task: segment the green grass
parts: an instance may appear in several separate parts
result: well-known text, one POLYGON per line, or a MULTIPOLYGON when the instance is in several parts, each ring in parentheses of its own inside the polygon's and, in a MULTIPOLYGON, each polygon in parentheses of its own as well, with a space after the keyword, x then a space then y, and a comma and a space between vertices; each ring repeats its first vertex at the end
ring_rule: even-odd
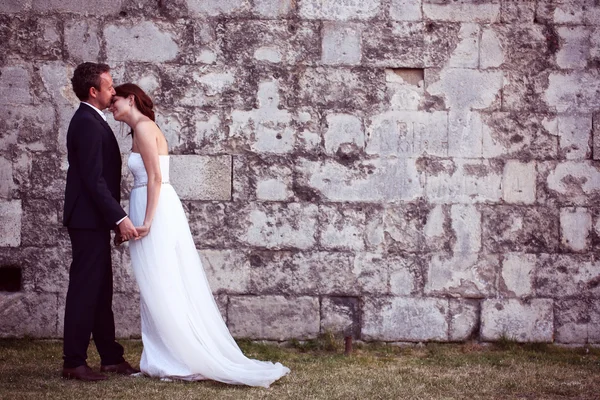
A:
MULTIPOLYGON (((240 346, 249 357, 266 360, 279 361, 291 368, 292 373, 274 384, 268 389, 226 385, 211 381, 195 382, 162 382, 156 379, 123 377, 112 375, 109 381, 94 383, 62 380, 60 376, 62 343, 58 341, 26 340, 0 340, 0 399, 7 399, 207 399, 457 399, 600 399, 600 349, 588 348, 567 349, 545 344, 520 345, 509 341, 484 346, 476 343, 458 344, 429 344, 424 346, 400 347, 383 344, 371 344, 355 345, 351 356, 343 356, 343 343, 333 337, 325 336, 319 340, 304 342, 285 347, 241 341, 240 346)), ((126 350, 126 358, 136 365, 141 354, 142 346, 140 341, 121 341, 126 350)), ((99 358, 91 344, 89 364, 94 368, 99 368, 99 358)))

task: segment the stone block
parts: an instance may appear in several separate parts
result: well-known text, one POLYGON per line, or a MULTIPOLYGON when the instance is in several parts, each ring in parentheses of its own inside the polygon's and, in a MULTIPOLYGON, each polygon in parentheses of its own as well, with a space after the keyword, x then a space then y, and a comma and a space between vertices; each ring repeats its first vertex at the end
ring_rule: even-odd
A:
POLYGON ((326 116, 327 124, 327 129, 324 134, 325 151, 331 155, 339 154, 345 156, 350 156, 354 153, 359 153, 364 149, 365 143, 365 136, 362 121, 356 116, 348 114, 330 114, 326 116))
POLYGON ((589 161, 567 161, 563 162, 554 162, 538 163, 538 201, 550 203, 556 203, 568 205, 596 205, 600 204, 600 166, 593 162, 589 161))
POLYGON ((456 240, 453 247, 454 254, 470 254, 479 252, 481 249, 481 214, 475 206, 471 205, 465 205, 457 204, 451 206, 451 211, 452 229, 455 234, 456 240))
MULTIPOLYGON (((0 198, 9 199, 13 197, 13 192, 17 187, 14 181, 13 174, 13 165, 10 159, 0 157, 0 198)), ((8 145, 7 144, 0 142, 0 146, 7 149, 8 145)))
POLYGON ((97 23, 92 20, 86 20, 82 21, 72 21, 66 22, 64 28, 65 46, 70 58, 77 62, 88 61, 95 61, 99 59, 100 53, 99 28, 97 23))
POLYGON ((533 23, 536 12, 536 3, 532 2, 517 2, 510 0, 501 0, 500 22, 508 24, 527 23, 533 23))
POLYGON ((19 148, 34 151, 56 150, 63 143, 57 143, 57 135, 54 128, 55 118, 55 111, 53 107, 49 105, 31 106, 33 105, 4 105, 0 111, 0 116, 5 120, 0 122, 0 126, 4 134, 3 142, 7 145, 16 144, 19 148))
POLYGON ((32 10, 38 12, 50 12, 71 13, 89 15, 96 15, 100 16, 107 15, 114 15, 119 13, 123 5, 123 0, 102 0, 91 2, 82 2, 78 0, 32 0, 32 10))
POLYGON ((364 340, 371 341, 410 341, 414 342, 427 341, 448 341, 448 323, 449 307, 448 300, 431 298, 411 298, 393 297, 391 298, 364 298, 362 325, 361 333, 364 340))
POLYGON ((444 22, 440 22, 428 20, 424 25, 425 32, 424 39, 425 48, 424 59, 424 67, 429 68, 443 68, 447 65, 454 50, 458 45, 460 41, 460 24, 444 22))
POLYGON ((105 27, 103 32, 106 41, 107 55, 109 62, 131 61, 148 62, 164 62, 174 60, 177 56, 179 52, 179 47, 177 43, 177 34, 166 28, 149 21, 145 21, 134 25, 110 24, 105 27))
POLYGON ((349 0, 342 2, 334 0, 305 0, 299 3, 299 13, 300 17, 306 19, 329 20, 367 20, 376 17, 382 11, 381 0, 349 0))
MULTIPOLYGON (((427 257, 421 254, 415 254, 399 253, 397 254, 389 254, 381 258, 373 257, 370 259, 374 262, 381 262, 388 267, 389 275, 389 291, 391 295, 398 296, 418 296, 423 294, 423 282, 425 278, 423 275, 424 265, 427 261, 427 257)), ((385 290, 378 293, 376 291, 375 294, 385 294, 385 290)))
POLYGON ((447 67, 454 68, 477 68, 479 65, 480 42, 481 30, 479 25, 471 23, 463 23, 460 28, 459 35, 459 41, 456 47, 451 54, 447 67))
POLYGON ((481 114, 483 142, 483 157, 489 158, 501 157, 519 159, 549 159, 556 158, 558 154, 558 126, 557 119, 554 115, 518 112, 496 112, 489 114, 481 114))
POLYGON ((500 264, 498 255, 486 255, 455 253, 454 255, 440 254, 434 254, 429 262, 426 281, 424 290, 426 295, 441 295, 466 298, 483 298, 493 296, 496 292, 496 282, 500 264))
POLYGON ((365 249, 365 237, 366 213, 359 207, 319 205, 319 244, 325 249, 359 251, 365 249))
MULTIPOLYGON (((113 281, 113 288, 115 292, 124 293, 139 293, 139 289, 131 263, 130 255, 128 246, 112 247, 113 281)), ((66 286, 64 291, 66 294, 66 286)))
POLYGON ((505 165, 504 169, 502 186, 503 190, 503 200, 508 203, 527 204, 531 204, 535 203, 536 197, 536 163, 532 162, 524 163, 517 160, 508 160, 505 165))
POLYGON ((385 93, 384 70, 360 69, 355 70, 329 67, 319 67, 317 68, 308 68, 300 75, 298 84, 300 88, 299 95, 300 105, 323 108, 333 111, 350 110, 368 110, 382 101, 385 93))
POLYGON ((535 272, 537 257, 535 254, 518 253, 506 253, 503 258, 500 276, 499 289, 506 297, 528 297, 533 295, 535 272))
POLYGON ((482 155, 483 139, 483 133, 487 128, 481 117, 480 113, 463 110, 449 111, 448 132, 448 155, 456 157, 473 158, 480 158, 482 155))
POLYGON ((248 12, 251 7, 251 2, 247 0, 185 0, 188 9, 193 15, 204 16, 239 15, 248 12))
POLYGON ((170 179, 180 198, 188 200, 231 200, 231 178, 232 164, 230 156, 203 156, 183 155, 181 156, 170 156, 171 164, 170 179))
POLYGON ((449 327, 449 341, 464 341, 476 338, 479 332, 478 331, 480 320, 480 306, 478 301, 474 300, 449 300, 449 307, 450 318, 449 327))
POLYGON ((308 339, 315 338, 320 330, 320 314, 318 297, 302 297, 288 298, 281 296, 231 296, 229 300, 228 315, 229 328, 232 335, 237 338, 260 339, 276 340, 280 341, 288 339, 308 339))
POLYGON ((4 0, 0 5, 0 13, 12 14, 13 13, 18 13, 31 10, 32 0, 4 0))
POLYGON ((259 108, 250 111, 234 110, 231 117, 230 136, 234 139, 252 138, 248 144, 251 150, 258 153, 273 153, 278 154, 292 152, 296 141, 295 131, 291 125, 292 117, 290 112, 279 108, 279 86, 276 80, 259 83, 258 96, 259 108))
POLYGON ((464 159, 455 159, 453 160, 431 160, 431 162, 419 164, 420 172, 427 173, 427 177, 425 193, 428 200, 434 203, 463 203, 496 202, 500 201, 502 192, 501 182, 502 178, 502 164, 492 160, 485 160, 481 161, 464 159))
POLYGON ((258 62, 262 64, 268 63, 298 66, 299 65, 314 65, 321 57, 321 48, 315 37, 319 35, 319 25, 315 22, 305 21, 301 22, 295 21, 271 21, 244 20, 228 22, 225 26, 223 49, 225 58, 232 62, 253 63, 258 62))
POLYGON ((45 248, 33 247, 27 248, 22 254, 22 258, 19 262, 23 269, 24 279, 27 281, 28 287, 33 289, 37 292, 62 293, 66 293, 68 287, 69 277, 69 269, 72 258, 70 242, 67 235, 65 235, 66 228, 63 232, 63 238, 57 240, 56 247, 49 247, 45 248))
POLYGON ((31 94, 30 75, 28 70, 21 66, 5 66, 0 69, 0 104, 4 105, 9 104, 31 104, 33 100, 31 94))
POLYGON ((594 301, 586 299, 574 299, 570 300, 564 300, 556 301, 554 310, 556 323, 555 332, 555 339, 557 343, 576 344, 583 344, 588 343, 589 333, 591 319, 590 312, 594 301))
POLYGON ((440 111, 434 112, 412 111, 388 111, 372 117, 370 123, 366 129, 367 137, 366 154, 383 157, 417 157, 423 155, 429 155, 443 157, 448 155, 448 113, 440 111))
POLYGON ((483 207, 482 237, 484 250, 492 253, 519 252, 537 253, 544 252, 554 252, 558 249, 559 237, 559 220, 558 209, 543 207, 517 207, 499 205, 483 207))
POLYGON ((592 0, 582 0, 576 1, 561 0, 553 2, 540 2, 538 5, 538 13, 543 14, 550 13, 549 20, 557 24, 573 24, 596 25, 600 25, 600 8, 596 2, 592 0))
POLYGON ((127 293, 113 293, 113 311, 115 318, 115 333, 117 338, 123 338, 127 339, 132 338, 139 339, 141 335, 140 298, 138 293, 134 292, 127 293))
POLYGON ((42 199, 27 199, 22 201, 21 228, 21 242, 23 246, 30 246, 39 247, 55 245, 61 235, 66 233, 62 225, 62 211, 60 214, 60 223, 59 218, 58 205, 56 201, 50 201, 42 199))
POLYGON ((560 113, 589 113, 594 112, 600 108, 600 98, 597 94, 600 90, 600 85, 599 72, 592 70, 586 70, 586 72, 572 71, 574 72, 556 72, 550 73, 547 88, 543 94, 544 101, 553 109, 560 113))
MULTIPOLYGON (((235 156, 233 168, 233 200, 288 201, 296 199, 294 191, 295 187, 293 180, 293 166, 289 159, 273 156, 235 156)), ((310 201, 311 197, 297 196, 299 200, 310 201)))
POLYGON ((561 46, 556 55, 556 61, 559 67, 565 69, 586 69, 590 52, 590 37, 592 32, 592 28, 581 26, 566 26, 557 28, 557 32, 560 38, 561 46))
POLYGON ((255 203, 250 204, 236 212, 228 212, 229 225, 240 243, 258 248, 279 249, 308 249, 313 247, 316 243, 318 208, 315 204, 299 203, 255 203))
POLYGON ((13 201, 0 200, 0 246, 7 247, 19 247, 21 244, 21 239, 22 209, 22 205, 21 200, 11 200, 13 201))
POLYGON ((24 336, 38 338, 53 338, 59 336, 62 331, 59 332, 57 328, 58 316, 57 312, 58 306, 58 301, 57 294, 51 293, 19 292, 11 293, 3 291, 0 295, 0 318, 3 322, 0 325, 0 337, 5 338, 18 338, 24 336))
POLYGON ((425 204, 420 202, 416 203, 405 203, 387 206, 384 211, 383 220, 383 224, 384 236, 387 250, 394 253, 403 252, 422 252, 425 245, 423 236, 424 226, 424 222, 427 218, 428 210, 425 204))
POLYGON ((479 66, 483 69, 500 67, 504 61, 504 52, 501 41, 496 33, 493 29, 487 28, 489 29, 483 29, 481 36, 480 45, 479 66))
POLYGON ((290 14, 294 10, 296 6, 295 1, 291 0, 253 0, 253 12, 262 17, 269 18, 277 18, 285 16, 290 14))
POLYGON ((427 48, 426 35, 424 24, 421 22, 391 22, 385 25, 373 23, 366 25, 362 32, 362 41, 363 63, 377 67, 396 68, 422 68, 425 64, 425 56, 427 48))
POLYGON ((481 315, 481 339, 485 341, 493 341, 505 338, 519 342, 552 342, 554 330, 553 300, 548 299, 533 299, 526 302, 515 299, 491 299, 483 301, 481 315))
MULTIPOLYGON (((298 269, 295 260, 299 258, 293 251, 272 251, 256 250, 249 253, 248 257, 251 266, 250 289, 250 293, 261 295, 273 295, 271 294, 283 295, 300 294, 305 293, 303 288, 298 285, 297 271, 298 269)), ((343 259, 335 259, 335 265, 338 265, 338 261, 344 263, 343 259)))
POLYGON ((221 203, 209 202, 184 202, 184 209, 187 215, 189 226, 197 248, 201 249, 210 248, 225 248, 231 245, 233 239, 230 234, 229 230, 225 228, 226 222, 225 205, 221 203))
POLYGON ((423 227, 424 238, 425 242, 424 246, 424 250, 430 252, 451 251, 455 237, 455 231, 451 227, 450 206, 438 204, 431 208, 425 217, 425 224, 423 227))
POLYGON ((321 333, 330 332, 336 334, 340 334, 358 339, 360 334, 359 315, 360 312, 359 299, 354 297, 324 297, 321 302, 321 333))
POLYGON ((585 208, 578 207, 576 208, 560 208, 560 215, 561 239, 561 245, 569 251, 581 252, 589 249, 590 239, 592 228, 592 216, 591 211, 585 208))
POLYGON ((211 289, 213 293, 244 294, 248 292, 251 270, 250 263, 245 254, 241 252, 230 250, 201 250, 200 255, 205 273, 211 289))
POLYGON ((590 115, 558 115, 558 122, 559 144, 559 155, 568 159, 587 159, 591 158, 592 152, 591 144, 592 126, 592 119, 590 115))
POLYGON ((442 2, 435 0, 423 0, 423 11, 424 17, 428 19, 455 22, 474 22, 493 23, 498 21, 500 14, 500 1, 498 0, 487 2, 476 2, 469 0, 464 0, 449 2, 442 2))
POLYGON ((592 131, 593 139, 593 152, 592 152, 594 160, 600 160, 600 113, 593 114, 593 133, 592 131))
POLYGON ((389 11, 390 17, 393 21, 420 21, 422 18, 422 13, 421 9, 422 5, 422 0, 392 0, 389 11))
POLYGON ((542 297, 562 298, 590 296, 598 297, 600 294, 600 287, 597 283, 600 279, 600 261, 596 260, 589 254, 543 254, 539 256, 537 268, 535 275, 535 292, 537 296, 542 297))
POLYGON ((386 86, 387 96, 390 100, 390 110, 408 110, 417 111, 421 103, 425 99, 424 94, 424 75, 423 70, 419 69, 402 68, 398 69, 386 69, 386 86))
POLYGON ((444 99, 446 107, 456 111, 479 110, 492 108, 495 104, 499 104, 500 92, 503 86, 503 71, 483 71, 468 69, 461 69, 457 68, 453 69, 442 70, 439 74, 438 80, 433 82, 426 82, 426 91, 433 96, 439 96, 444 99))
POLYGON ((297 184, 316 192, 316 196, 335 202, 364 202, 395 201, 409 201, 419 198, 423 193, 421 177, 417 170, 415 159, 370 160, 362 161, 347 165, 332 161, 312 161, 305 159, 299 159, 296 164, 297 184))
POLYGON ((356 65, 361 63, 361 36, 362 26, 357 24, 347 23, 343 23, 325 22, 322 31, 322 44, 321 63, 329 65, 356 65))

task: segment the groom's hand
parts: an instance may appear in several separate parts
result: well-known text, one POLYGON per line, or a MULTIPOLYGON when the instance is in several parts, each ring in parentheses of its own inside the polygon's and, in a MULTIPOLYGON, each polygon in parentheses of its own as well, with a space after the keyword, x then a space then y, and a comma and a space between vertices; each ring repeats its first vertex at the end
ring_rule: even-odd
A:
POLYGON ((137 238, 140 236, 139 235, 135 227, 129 218, 130 217, 126 217, 118 226, 119 230, 119 233, 123 241, 125 241, 129 240, 133 238, 137 238))

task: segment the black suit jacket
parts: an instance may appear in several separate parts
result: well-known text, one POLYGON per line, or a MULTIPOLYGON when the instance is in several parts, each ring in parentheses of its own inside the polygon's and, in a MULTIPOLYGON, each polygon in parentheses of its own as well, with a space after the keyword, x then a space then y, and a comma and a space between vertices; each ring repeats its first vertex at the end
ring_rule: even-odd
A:
POLYGON ((120 205, 121 157, 117 141, 111 129, 104 119, 91 107, 82 103, 72 118, 67 133, 68 166, 63 221, 63 225, 75 229, 112 229, 116 227, 116 222, 127 215, 120 205))

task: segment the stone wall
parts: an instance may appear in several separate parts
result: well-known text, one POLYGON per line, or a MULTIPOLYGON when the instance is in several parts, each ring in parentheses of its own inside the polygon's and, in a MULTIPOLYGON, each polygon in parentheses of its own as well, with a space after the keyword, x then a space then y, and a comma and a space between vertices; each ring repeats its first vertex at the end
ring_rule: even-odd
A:
MULTIPOLYGON (((600 24, 600 5, 594 0, 160 0, 6 0, 0 3, 0 272, 5 290, 0 293, 0 336, 60 337, 70 257, 69 240, 60 224, 66 167, 65 133, 77 102, 68 82, 76 65, 84 60, 110 63, 116 83, 134 81, 146 89, 156 102, 158 121, 171 145, 173 183, 182 198, 196 242, 221 310, 235 337, 276 340, 313 338, 323 331, 342 332, 363 340, 410 341, 518 340, 569 343, 600 343, 600 24), (7 292, 8 281, 17 282, 17 288, 7 292)), ((139 335, 138 297, 126 246, 114 250, 116 315, 119 336, 139 335)), ((109 115, 125 158, 131 138, 109 115)), ((124 205, 132 185, 125 168, 124 205)))

